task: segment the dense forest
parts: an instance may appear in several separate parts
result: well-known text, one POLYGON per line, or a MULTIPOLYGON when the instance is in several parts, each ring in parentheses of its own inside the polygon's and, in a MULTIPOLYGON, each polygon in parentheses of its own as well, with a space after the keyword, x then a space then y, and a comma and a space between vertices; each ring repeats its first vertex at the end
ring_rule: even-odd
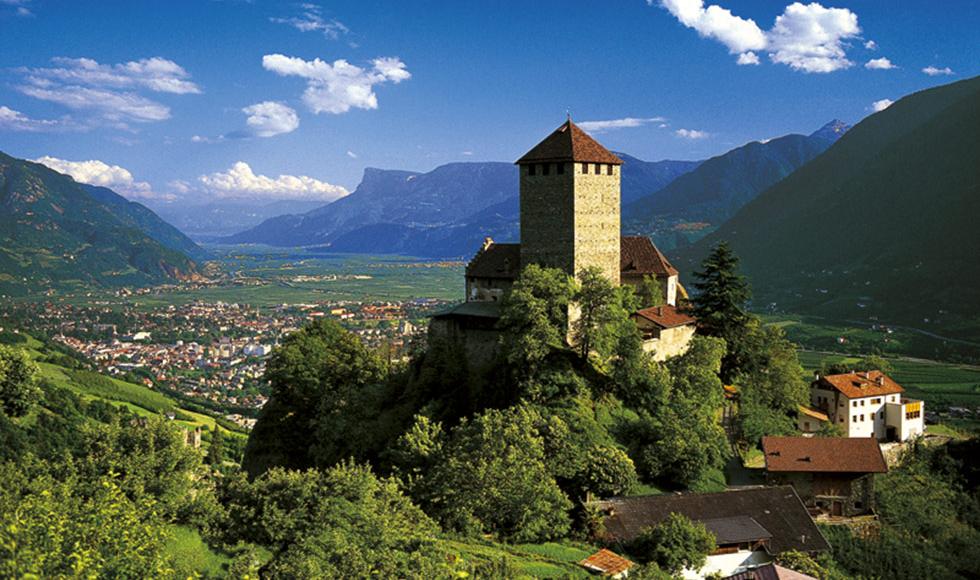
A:
MULTIPOLYGON (((587 269, 576 280, 558 271, 528 265, 504 301, 496 359, 480 368, 470 368, 458 344, 436 341, 418 344, 409 364, 390 365, 338 324, 322 319, 289 336, 270 358, 266 374, 273 390, 240 460, 215 430, 200 450, 186 444, 183 430, 164 418, 145 418, 100 400, 88 400, 38 379, 36 363, 16 343, 0 347, 0 577, 187 577, 202 573, 174 539, 195 537, 201 551, 225 559, 205 575, 234 578, 410 577, 415 578, 513 577, 524 575, 505 557, 480 555, 466 546, 561 542, 599 547, 603 521, 589 500, 625 494, 725 489, 723 467, 735 449, 756 447, 763 435, 794 433, 796 408, 808 398, 795 346, 777 328, 764 325, 744 308, 750 296, 733 253, 722 244, 703 262, 690 308, 699 321, 699 332, 687 353, 660 364, 645 354, 629 312, 649 304, 658 291, 632 292, 587 269), (737 385, 742 400, 728 434, 722 426, 723 385, 737 385), (567 317, 571 303, 581 312, 569 328, 567 317)), ((980 572, 968 549, 980 541, 975 438, 934 447, 911 446, 901 466, 878 478, 880 526, 874 533, 858 534, 840 526, 823 530, 835 550, 816 559, 798 553, 783 557, 786 566, 822 577, 956 577, 980 572)), ((665 578, 700 564, 716 544, 703 525, 677 516, 643 533, 632 545, 614 547, 642 564, 630 577, 665 578)))

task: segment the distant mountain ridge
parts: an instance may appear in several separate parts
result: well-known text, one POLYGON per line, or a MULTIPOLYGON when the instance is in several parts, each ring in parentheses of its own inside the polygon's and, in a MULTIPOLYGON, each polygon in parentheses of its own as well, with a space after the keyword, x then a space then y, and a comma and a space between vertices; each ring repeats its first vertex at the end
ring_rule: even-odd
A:
MULTIPOLYGON (((519 231, 519 189, 517 169, 511 162, 449 163, 426 173, 368 168, 360 185, 349 196, 303 214, 276 216, 249 230, 221 239, 229 243, 258 243, 282 246, 324 246, 335 252, 403 253, 429 257, 465 256, 474 253, 484 237, 490 236, 500 241, 517 239, 519 231)), ((661 188, 677 177, 698 166, 698 161, 672 161, 648 162, 624 155, 626 162, 623 172, 623 197, 634 199, 661 188)))
MULTIPOLYGON (((712 227, 720 225, 760 193, 815 158, 833 144, 850 127, 841 121, 834 120, 808 136, 792 134, 762 142, 754 141, 703 162, 695 169, 673 181, 662 189, 629 203, 624 199, 624 225, 629 232, 652 234, 657 238, 657 222, 682 223, 705 223, 712 227)), ((667 248, 673 246, 661 237, 658 241, 667 248)))
POLYGON ((204 203, 189 203, 185 201, 149 203, 149 207, 158 215, 192 239, 201 242, 211 242, 255 226, 268 219, 282 215, 303 213, 321 207, 324 202, 316 200, 295 200, 287 199, 274 201, 246 199, 223 199, 204 203))
POLYGON ((100 286, 143 285, 171 280, 193 279, 198 276, 196 263, 186 252, 203 255, 203 250, 142 205, 124 199, 110 190, 82 184, 41 164, 19 159, 0 153, 0 293, 18 295, 54 288, 100 286))
POLYGON ((692 247, 673 254, 674 262, 679 268, 693 269, 717 241, 728 241, 739 256, 753 286, 757 303, 776 303, 778 308, 850 319, 900 321, 920 329, 940 324, 963 332, 980 327, 980 236, 976 223, 980 205, 980 77, 914 93, 860 122, 824 153, 747 204, 728 222, 692 247))

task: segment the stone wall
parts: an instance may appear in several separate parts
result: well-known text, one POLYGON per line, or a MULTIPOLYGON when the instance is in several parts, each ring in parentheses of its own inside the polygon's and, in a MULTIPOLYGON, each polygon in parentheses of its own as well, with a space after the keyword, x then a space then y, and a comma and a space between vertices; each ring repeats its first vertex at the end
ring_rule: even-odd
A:
POLYGON ((574 177, 575 181, 574 201, 575 227, 575 248, 574 265, 576 273, 587 267, 596 266, 617 286, 620 282, 620 166, 612 165, 575 163, 574 177), (583 165, 588 165, 588 173, 583 173, 583 165), (600 169, 600 174, 595 174, 596 166, 600 169))

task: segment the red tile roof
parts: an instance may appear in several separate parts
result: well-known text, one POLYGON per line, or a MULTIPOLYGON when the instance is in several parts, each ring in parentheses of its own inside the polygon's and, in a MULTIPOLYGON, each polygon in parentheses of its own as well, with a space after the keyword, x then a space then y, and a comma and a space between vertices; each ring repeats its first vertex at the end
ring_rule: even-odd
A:
POLYGON ((725 580, 818 580, 814 577, 800 573, 780 566, 769 562, 768 564, 749 570, 723 578, 725 580))
POLYGON ((604 548, 579 562, 580 565, 592 571, 605 575, 613 576, 624 572, 634 566, 633 562, 607 549, 604 548))
POLYGON ((904 392, 904 388, 889 377, 880 371, 875 370, 866 372, 854 372, 820 377, 815 383, 820 388, 840 391, 845 397, 850 399, 891 394, 896 394, 904 392))
POLYGON ((883 473, 887 472, 887 467, 876 438, 870 437, 857 438, 835 437, 763 437, 762 441, 766 467, 769 472, 792 472, 883 473))
POLYGON ((681 311, 676 306, 664 305, 647 308, 637 311, 634 315, 645 319, 663 328, 670 328, 692 324, 696 322, 695 318, 681 311))
POLYGON ((621 250, 620 254, 621 262, 621 270, 622 274, 654 275, 663 277, 675 275, 679 273, 647 236, 622 236, 621 241, 621 250))
POLYGON ((500 243, 490 242, 488 246, 480 250, 468 264, 466 270, 466 276, 485 278, 495 278, 514 279, 518 276, 521 267, 520 252, 520 244, 512 243, 500 243))
POLYGON ((551 161, 577 161, 603 163, 620 165, 624 162, 618 157, 609 151, 576 125, 570 119, 552 133, 518 160, 517 164, 551 161))

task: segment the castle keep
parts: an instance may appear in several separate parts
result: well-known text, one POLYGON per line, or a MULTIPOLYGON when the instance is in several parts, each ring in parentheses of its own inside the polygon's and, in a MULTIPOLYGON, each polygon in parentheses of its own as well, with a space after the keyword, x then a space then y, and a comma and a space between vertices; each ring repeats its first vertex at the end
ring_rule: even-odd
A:
POLYGON ((430 330, 433 336, 449 338, 464 343, 471 361, 489 360, 497 340, 495 327, 500 314, 500 301, 518 276, 523 266, 532 263, 561 270, 574 277, 587 267, 597 267, 615 285, 628 284, 638 287, 648 275, 657 278, 663 291, 664 306, 639 311, 634 317, 643 332, 645 349, 661 359, 684 352, 694 330, 694 320, 676 309, 678 292, 683 295, 678 272, 646 236, 621 236, 621 201, 620 189, 622 161, 569 119, 517 161, 520 179, 520 243, 497 243, 488 238, 466 268, 466 302, 433 318, 430 330))

